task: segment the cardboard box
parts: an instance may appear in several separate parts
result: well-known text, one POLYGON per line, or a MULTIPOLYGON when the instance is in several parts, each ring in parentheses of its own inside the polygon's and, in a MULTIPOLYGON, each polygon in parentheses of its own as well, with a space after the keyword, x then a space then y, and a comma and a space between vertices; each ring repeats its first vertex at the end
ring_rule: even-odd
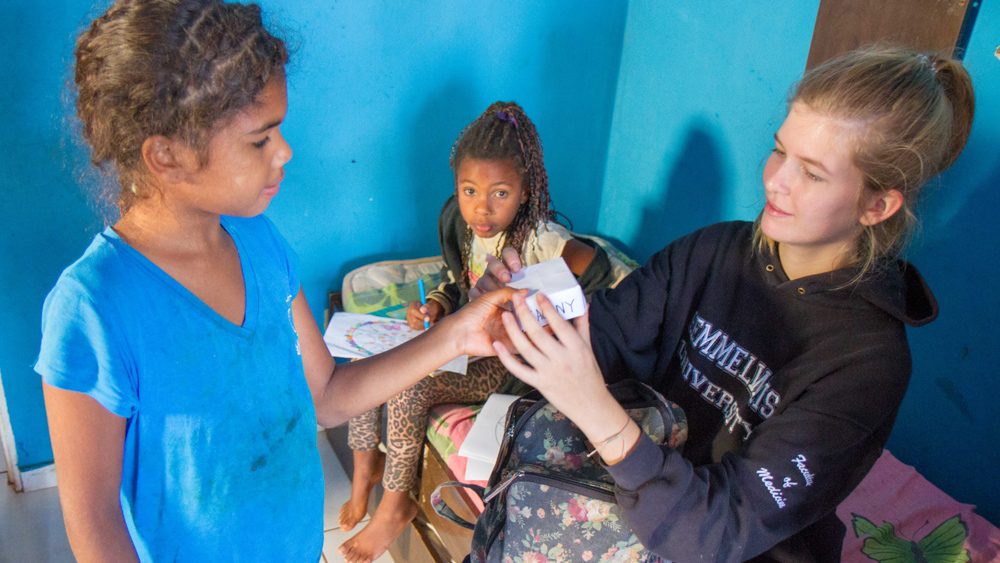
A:
POLYGON ((527 304, 529 308, 535 315, 539 323, 544 326, 548 323, 538 308, 537 299, 538 292, 545 294, 562 317, 567 320, 582 316, 586 311, 587 303, 582 289, 563 259, 561 257, 529 266, 514 274, 512 280, 508 285, 513 288, 529 290, 527 304))

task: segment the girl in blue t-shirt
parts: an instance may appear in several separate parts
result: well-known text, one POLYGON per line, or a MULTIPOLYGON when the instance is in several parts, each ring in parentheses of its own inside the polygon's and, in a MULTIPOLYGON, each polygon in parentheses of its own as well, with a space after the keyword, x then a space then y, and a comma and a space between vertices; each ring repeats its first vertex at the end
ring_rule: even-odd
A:
POLYGON ((77 110, 94 165, 113 172, 121 187, 117 199, 121 218, 96 237, 81 258, 63 272, 44 304, 41 352, 35 369, 41 374, 68 538, 79 561, 239 560, 318 561, 323 543, 323 477, 316 445, 316 423, 331 427, 381 403, 459 354, 490 354, 488 330, 496 321, 501 293, 468 306, 436 324, 431 331, 385 354, 335 368, 300 287, 293 253, 263 213, 277 193, 292 152, 280 129, 287 107, 284 67, 288 57, 284 43, 262 26, 260 7, 209 0, 118 0, 79 36, 76 47, 77 110))

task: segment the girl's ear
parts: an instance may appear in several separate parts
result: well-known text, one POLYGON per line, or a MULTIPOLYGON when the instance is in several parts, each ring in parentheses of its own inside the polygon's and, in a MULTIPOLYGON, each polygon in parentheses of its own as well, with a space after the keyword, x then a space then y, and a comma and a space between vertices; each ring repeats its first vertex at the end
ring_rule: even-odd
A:
POLYGON ((184 180, 191 170, 192 165, 197 165, 197 156, 190 148, 176 141, 161 135, 157 135, 146 138, 141 147, 141 157, 150 174, 162 182, 175 183, 184 180))
POLYGON ((889 189, 871 196, 863 210, 859 222, 865 226, 873 226, 882 222, 891 217, 901 209, 904 199, 904 197, 900 191, 896 189, 889 189))

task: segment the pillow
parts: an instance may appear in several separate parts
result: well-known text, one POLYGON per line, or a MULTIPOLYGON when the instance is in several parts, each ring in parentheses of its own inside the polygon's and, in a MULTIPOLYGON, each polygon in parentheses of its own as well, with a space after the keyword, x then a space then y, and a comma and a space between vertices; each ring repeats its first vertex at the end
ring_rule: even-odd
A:
POLYGON ((440 256, 408 260, 392 260, 373 263, 354 269, 345 276, 342 285, 342 300, 345 312, 369 314, 405 320, 407 303, 419 300, 419 279, 423 279, 427 292, 440 284, 444 261, 440 256))
MULTIPOLYGON (((341 298, 345 312, 369 314, 405 320, 407 303, 419 300, 419 279, 423 279, 427 292, 435 288, 441 283, 445 264, 441 255, 415 259, 380 261, 356 268, 345 276, 342 283, 341 298)), ((605 239, 591 235, 573 234, 588 239, 603 248, 608 254, 618 282, 639 265, 605 239)))

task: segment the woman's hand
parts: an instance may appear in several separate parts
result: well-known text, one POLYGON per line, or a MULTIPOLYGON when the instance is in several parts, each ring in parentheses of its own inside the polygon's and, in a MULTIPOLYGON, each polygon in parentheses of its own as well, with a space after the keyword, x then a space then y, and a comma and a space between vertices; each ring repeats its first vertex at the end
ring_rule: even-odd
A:
POLYGON ((601 410, 618 405, 608 391, 590 344, 589 318, 586 314, 574 320, 572 324, 561 317, 547 298, 539 293, 537 300, 540 310, 548 322, 548 330, 537 322, 526 304, 524 294, 513 296, 514 309, 523 329, 523 333, 512 313, 502 314, 503 323, 513 349, 501 341, 495 344, 497 355, 511 373, 537 389, 559 410, 585 430, 582 419, 593 416, 601 410), (521 360, 514 356, 514 351, 521 355, 521 360))
POLYGON ((469 290, 470 301, 485 293, 505 287, 512 280, 512 273, 519 271, 524 267, 516 250, 510 247, 504 247, 501 252, 501 258, 499 259, 491 255, 487 255, 485 271, 474 287, 469 290))
POLYGON ((548 322, 548 327, 541 327, 527 306, 525 293, 517 293, 512 299, 517 317, 523 328, 523 332, 510 312, 502 313, 502 319, 510 344, 498 341, 494 344, 498 357, 511 373, 540 391, 549 402, 578 426, 596 448, 606 463, 615 464, 627 455, 640 437, 641 431, 607 389, 590 344, 589 313, 577 318, 571 323, 563 319, 544 295, 539 294, 537 300, 540 310, 548 322), (523 361, 512 354, 512 349, 518 351, 523 361))
POLYGON ((425 330, 425 321, 432 327, 443 315, 443 308, 441 304, 434 300, 428 300, 425 305, 418 302, 411 302, 408 307, 406 320, 409 327, 414 330, 425 330))

